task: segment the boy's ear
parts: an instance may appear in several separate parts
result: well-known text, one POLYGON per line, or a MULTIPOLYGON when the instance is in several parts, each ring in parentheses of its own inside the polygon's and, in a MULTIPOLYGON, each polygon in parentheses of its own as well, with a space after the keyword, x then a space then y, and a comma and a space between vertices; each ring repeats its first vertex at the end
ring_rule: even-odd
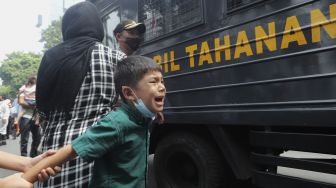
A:
POLYGON ((127 101, 135 101, 136 99, 133 92, 132 91, 129 87, 123 86, 122 87, 122 94, 127 101))

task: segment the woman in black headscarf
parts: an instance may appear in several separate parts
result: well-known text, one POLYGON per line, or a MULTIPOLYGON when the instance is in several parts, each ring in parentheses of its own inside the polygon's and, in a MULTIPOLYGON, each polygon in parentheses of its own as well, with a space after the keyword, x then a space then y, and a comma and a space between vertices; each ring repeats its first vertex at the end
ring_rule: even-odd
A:
MULTIPOLYGON (((38 73, 38 77, 36 89, 36 99, 38 112, 46 120, 42 144, 42 151, 46 151, 49 149, 57 149, 68 144, 74 139, 80 135, 100 117, 110 111, 117 97, 115 92, 113 74, 117 62, 126 56, 119 51, 113 51, 101 43, 104 37, 104 29, 97 9, 91 2, 81 2, 69 8, 64 15, 62 21, 62 33, 64 42, 50 49, 44 55, 38 73)), ((39 187, 87 187, 90 177, 91 165, 77 158, 66 163, 62 169, 62 173, 43 184, 39 184, 39 187)))

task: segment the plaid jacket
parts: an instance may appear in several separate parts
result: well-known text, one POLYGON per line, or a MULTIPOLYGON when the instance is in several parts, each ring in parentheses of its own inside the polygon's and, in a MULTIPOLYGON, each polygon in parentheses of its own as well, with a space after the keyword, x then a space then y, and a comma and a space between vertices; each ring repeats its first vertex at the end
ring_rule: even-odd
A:
MULTIPOLYGON (((113 105, 117 100, 114 83, 114 72, 118 61, 119 61, 127 56, 119 51, 112 50, 97 42, 92 52, 90 70, 85 77, 79 92, 76 97, 74 106, 69 114, 65 114, 64 112, 55 111, 50 113, 45 127, 41 145, 41 151, 44 152, 50 149, 58 149, 68 144, 73 140, 86 131, 86 129, 93 125, 97 119, 111 111, 113 105)), ((83 188, 88 186, 91 174, 93 163, 89 164, 78 157, 63 164, 61 173, 54 177, 52 177, 46 182, 38 184, 38 187, 54 187, 52 188, 64 187, 68 188, 73 187, 83 188)))

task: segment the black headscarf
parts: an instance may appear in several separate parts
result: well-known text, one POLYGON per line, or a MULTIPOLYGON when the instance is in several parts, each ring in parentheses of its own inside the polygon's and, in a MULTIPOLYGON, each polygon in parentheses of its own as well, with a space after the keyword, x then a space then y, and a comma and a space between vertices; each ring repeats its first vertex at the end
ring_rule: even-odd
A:
POLYGON ((62 20, 62 28, 63 42, 45 52, 40 66, 38 72, 38 77, 36 91, 37 109, 47 115, 53 110, 69 111, 73 107, 75 100, 85 76, 88 71, 91 57, 92 48, 96 42, 101 42, 104 37, 104 29, 97 8, 91 2, 81 2, 69 8, 65 13, 62 20))

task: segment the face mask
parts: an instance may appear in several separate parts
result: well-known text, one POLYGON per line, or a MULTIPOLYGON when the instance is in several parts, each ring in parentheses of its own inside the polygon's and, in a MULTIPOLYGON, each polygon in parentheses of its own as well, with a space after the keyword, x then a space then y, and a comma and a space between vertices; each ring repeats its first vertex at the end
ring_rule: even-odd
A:
POLYGON ((132 92, 137 99, 134 103, 135 108, 145 117, 150 118, 153 120, 155 119, 156 115, 157 114, 149 110, 142 100, 137 97, 134 91, 130 88, 132 92))
POLYGON ((140 44, 143 40, 142 38, 138 37, 136 38, 127 38, 126 37, 125 42, 132 50, 136 51, 138 49, 140 44))
POLYGON ((136 109, 144 116, 148 118, 154 119, 156 115, 156 113, 151 112, 146 106, 141 99, 137 99, 135 103, 134 104, 136 109))

